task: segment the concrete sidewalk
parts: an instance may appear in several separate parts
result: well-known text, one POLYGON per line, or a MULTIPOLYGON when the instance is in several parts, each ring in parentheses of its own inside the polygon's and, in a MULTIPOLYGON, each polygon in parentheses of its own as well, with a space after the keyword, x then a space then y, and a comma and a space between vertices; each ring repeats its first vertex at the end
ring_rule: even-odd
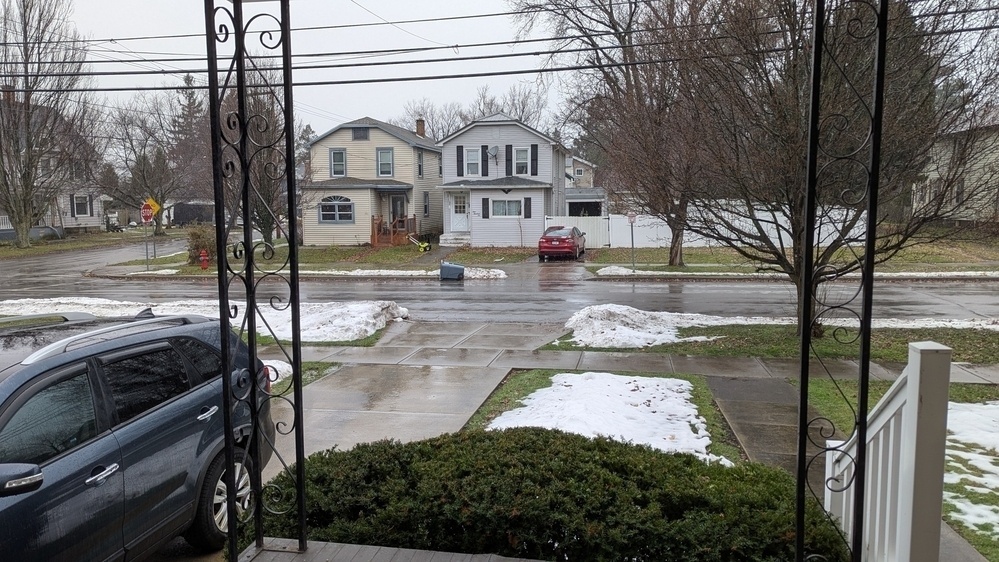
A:
MULTIPOLYGON (((736 357, 716 358, 635 352, 536 351, 567 333, 561 324, 416 323, 407 321, 391 324, 375 347, 303 347, 303 360, 341 363, 344 367, 309 386, 305 401, 306 448, 309 453, 335 446, 341 448, 385 438, 412 441, 459 430, 512 369, 555 369, 668 374, 673 373, 706 375, 717 405, 749 459, 796 472, 796 460, 798 392, 789 381, 799 377, 800 368, 797 360, 736 357)), ((946 525, 942 527, 941 560, 979 562, 985 559, 946 525)), ((953 364, 952 383, 999 384, 999 365, 953 364)), ((860 367, 856 360, 827 360, 812 366, 813 376, 823 376, 826 369, 833 378, 856 379, 860 367)), ((905 366, 901 364, 871 364, 872 380, 894 380, 905 366)), ((813 466, 808 476, 812 489, 821 494, 823 469, 813 466)), ((279 451, 285 459, 293 458, 291 443, 279 444, 279 451)), ((290 412, 276 408, 276 417, 290 422, 290 412)), ((276 350, 263 348, 261 356, 270 359, 276 350)), ((269 466, 267 478, 277 470, 269 466)))

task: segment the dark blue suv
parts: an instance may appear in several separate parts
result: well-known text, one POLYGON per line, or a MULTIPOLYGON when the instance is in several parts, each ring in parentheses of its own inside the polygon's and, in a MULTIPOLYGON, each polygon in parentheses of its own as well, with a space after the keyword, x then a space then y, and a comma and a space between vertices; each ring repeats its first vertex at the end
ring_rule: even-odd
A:
MULTIPOLYGON (((200 316, 154 317, 147 313, 131 320, 109 320, 78 313, 0 319, 0 559, 15 561, 139 560, 180 534, 194 546, 209 550, 223 547, 227 525, 220 344, 220 322, 200 316)), ((246 450, 254 426, 264 429, 264 439, 274 440, 267 399, 260 400, 259 427, 251 422, 248 404, 240 401, 233 415, 237 449, 237 502, 240 511, 249 508, 252 497, 246 450)), ((234 352, 235 378, 249 379, 248 373, 255 372, 262 391, 270 389, 265 367, 259 363, 249 370, 247 347, 233 333, 227 340, 234 352)))

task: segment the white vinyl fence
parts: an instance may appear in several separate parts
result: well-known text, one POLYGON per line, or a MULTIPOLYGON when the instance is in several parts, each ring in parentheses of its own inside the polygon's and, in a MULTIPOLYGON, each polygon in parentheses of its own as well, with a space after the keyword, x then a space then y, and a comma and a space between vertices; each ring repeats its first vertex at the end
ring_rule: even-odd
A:
MULTIPOLYGON (((934 342, 909 343, 909 362, 902 374, 868 416, 867 473, 864 503, 864 548, 860 559, 866 562, 939 562, 948 397, 952 349, 934 342)), ((825 509, 840 520, 842 527, 852 542, 854 514, 854 462, 858 445, 855 433, 848 441, 828 441, 828 447, 839 449, 826 452, 825 509)))
MULTIPOLYGON (((637 215, 634 225, 629 222, 627 215, 613 215, 598 217, 546 216, 546 227, 557 225, 577 227, 586 234, 586 246, 590 248, 611 247, 632 247, 632 233, 634 236, 634 248, 668 248, 670 244, 671 230, 665 222, 657 217, 648 215, 637 215)), ((712 245, 707 240, 687 232, 684 237, 684 247, 699 247, 712 245)))
MULTIPOLYGON (((590 248, 611 247, 632 247, 632 234, 635 248, 668 248, 671 240, 671 230, 664 220, 652 215, 637 215, 633 226, 626 215, 613 214, 602 217, 545 216, 546 227, 555 225, 575 226, 586 233, 586 246, 590 248)), ((762 209, 758 212, 760 224, 753 224, 746 218, 734 213, 726 213, 727 221, 753 233, 761 224, 770 240, 783 239, 782 243, 787 246, 792 245, 786 228, 778 228, 773 221, 779 219, 780 213, 777 218, 762 209)), ((817 244, 823 245, 841 236, 840 230, 847 218, 852 216, 852 212, 836 208, 827 208, 822 210, 821 228, 816 231, 815 239, 817 244)), ((722 246, 718 242, 699 236, 688 231, 684 233, 683 247, 699 247, 722 246)), ((862 220, 855 224, 847 236, 862 240, 865 225, 862 220)), ((709 221, 711 217, 699 219, 692 215, 691 220, 709 221)))

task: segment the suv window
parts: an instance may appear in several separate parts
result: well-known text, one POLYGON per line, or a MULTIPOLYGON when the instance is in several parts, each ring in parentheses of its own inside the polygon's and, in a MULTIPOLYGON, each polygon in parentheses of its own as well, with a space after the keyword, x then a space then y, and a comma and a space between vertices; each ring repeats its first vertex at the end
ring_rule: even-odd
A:
POLYGON ((188 374, 182 358, 174 349, 162 349, 105 364, 104 369, 112 394, 120 423, 123 423, 189 390, 188 374))
POLYGON ((182 338, 174 341, 175 344, 190 361, 201 375, 203 381, 207 381, 219 376, 222 370, 221 360, 216 351, 209 346, 203 343, 192 339, 182 338))
POLYGON ((96 436, 96 418, 90 382, 85 371, 69 378, 61 380, 38 391, 20 406, 0 432, 0 463, 21 463, 40 464, 96 436))

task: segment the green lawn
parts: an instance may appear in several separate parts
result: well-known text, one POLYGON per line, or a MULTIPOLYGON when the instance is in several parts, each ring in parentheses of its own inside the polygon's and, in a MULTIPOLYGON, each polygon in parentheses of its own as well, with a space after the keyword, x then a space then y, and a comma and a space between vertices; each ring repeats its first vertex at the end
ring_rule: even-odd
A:
MULTIPOLYGON (((119 247, 143 242, 144 238, 143 229, 135 228, 118 233, 108 233, 104 232, 83 234, 72 234, 60 239, 50 239, 33 241, 31 247, 24 249, 18 249, 10 241, 0 241, 0 260, 98 248, 119 247)), ((182 229, 166 229, 166 236, 156 238, 157 242, 185 236, 182 229)), ((148 229, 149 239, 152 242, 152 229, 148 229)))
MULTIPOLYGON (((719 326, 679 328, 678 335, 684 338, 699 336, 718 338, 705 342, 683 342, 639 348, 632 351, 715 357, 799 358, 800 340, 794 325, 725 325, 719 326)), ((871 331, 871 359, 880 362, 906 362, 908 357, 908 343, 916 341, 935 341, 953 348, 953 361, 981 364, 999 364, 999 332, 991 330, 944 328, 929 328, 911 329, 882 328, 871 331)), ((847 343, 856 335, 854 330, 836 330, 828 326, 824 337, 812 340, 814 347, 820 357, 856 359, 859 355, 859 342, 847 343)), ((585 348, 570 343, 571 334, 541 348, 548 350, 568 350, 585 349, 593 351, 622 351, 615 348, 585 348)))

